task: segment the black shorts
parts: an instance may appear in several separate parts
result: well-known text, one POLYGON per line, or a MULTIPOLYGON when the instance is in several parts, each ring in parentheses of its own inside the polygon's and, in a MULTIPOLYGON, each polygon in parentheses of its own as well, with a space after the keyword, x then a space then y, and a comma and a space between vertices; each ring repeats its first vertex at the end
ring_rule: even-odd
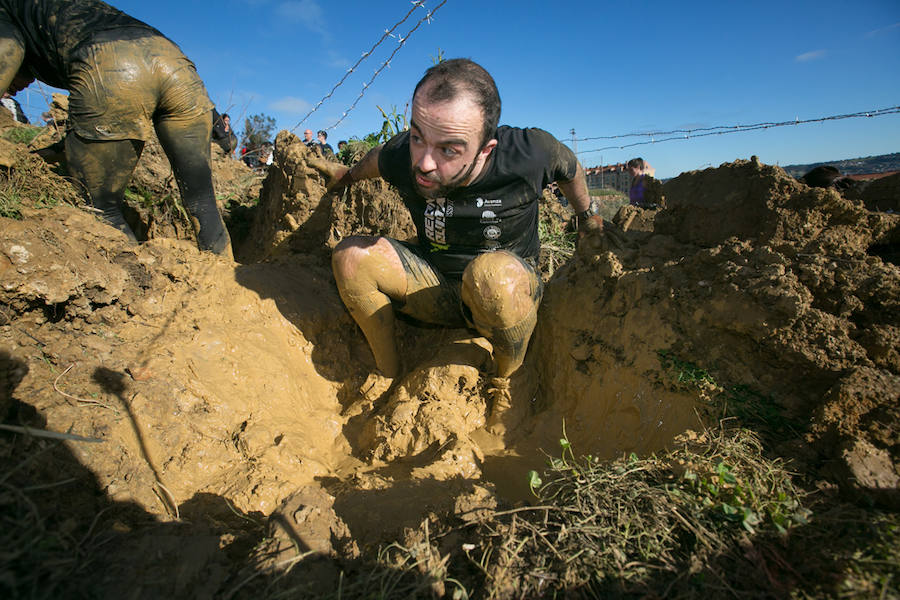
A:
MULTIPOLYGON (((447 277, 435 268, 419 246, 385 237, 393 247, 400 259, 407 276, 407 293, 405 301, 393 301, 395 310, 421 322, 455 328, 475 328, 469 308, 463 303, 460 292, 462 280, 447 277)), ((540 302, 543 290, 543 284, 534 262, 511 253, 534 278, 532 298, 536 305, 540 302)))

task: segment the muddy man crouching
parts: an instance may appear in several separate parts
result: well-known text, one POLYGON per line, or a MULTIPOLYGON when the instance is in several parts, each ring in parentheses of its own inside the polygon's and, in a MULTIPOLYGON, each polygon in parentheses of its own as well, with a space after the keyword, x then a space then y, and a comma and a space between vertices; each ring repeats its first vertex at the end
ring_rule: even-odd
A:
POLYGON ((231 256, 230 238, 216 206, 210 162, 210 145, 213 105, 195 68, 175 44, 153 28, 98 0, 0 0, 0 88, 16 94, 36 79, 70 92, 68 128, 64 147, 70 170, 84 185, 94 207, 102 213, 104 219, 134 240, 135 235, 123 217, 122 206, 125 190, 145 144, 155 131, 172 167, 185 207, 195 222, 199 248, 231 256))
POLYGON ((394 332, 395 310, 430 324, 474 328, 493 344, 494 372, 489 391, 494 399, 487 425, 496 432, 506 425, 501 418, 510 403, 508 379, 522 364, 537 318, 543 288, 536 264, 539 251, 538 206, 544 187, 556 181, 578 215, 581 231, 603 231, 603 221, 592 212, 584 173, 571 150, 543 129, 498 126, 501 104, 494 80, 482 67, 467 59, 451 59, 429 68, 413 92, 410 128, 371 151, 350 169, 336 163, 312 159, 311 164, 327 175, 329 192, 359 180, 381 177, 397 187, 416 226, 418 242, 410 245, 387 237, 356 236, 345 239, 335 249, 332 260, 334 275, 343 301, 365 335, 381 375, 381 385, 372 385, 380 393, 402 372, 394 332))

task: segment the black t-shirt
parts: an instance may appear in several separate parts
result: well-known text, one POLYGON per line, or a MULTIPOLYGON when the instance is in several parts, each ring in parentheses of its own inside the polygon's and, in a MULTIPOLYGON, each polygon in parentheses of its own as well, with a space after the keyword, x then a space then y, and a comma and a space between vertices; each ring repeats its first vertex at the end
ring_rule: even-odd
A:
POLYGON ((382 177, 398 189, 415 223, 420 245, 436 268, 448 277, 459 278, 468 263, 478 254, 501 249, 510 251, 524 258, 537 258, 540 245, 538 234, 538 202, 545 187, 553 181, 574 179, 578 163, 572 151, 547 132, 536 128, 525 129, 501 126, 495 135, 498 141, 482 174, 472 185, 453 190, 444 198, 429 200, 419 195, 414 186, 409 149, 409 131, 398 134, 386 143, 379 156, 379 169, 382 177))
POLYGON ((98 32, 127 27, 129 36, 162 35, 156 29, 98 0, 0 0, 0 36, 4 31, 9 35, 10 24, 25 49, 24 63, 36 78, 52 86, 68 89, 68 66, 73 53, 83 44, 91 40, 98 32))

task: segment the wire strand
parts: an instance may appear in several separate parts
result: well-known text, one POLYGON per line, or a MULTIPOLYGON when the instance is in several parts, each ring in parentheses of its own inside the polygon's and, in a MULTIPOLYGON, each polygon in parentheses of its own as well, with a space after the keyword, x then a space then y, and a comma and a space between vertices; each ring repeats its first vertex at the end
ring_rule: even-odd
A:
POLYGON ((580 151, 576 154, 584 154, 616 149, 623 149, 638 146, 677 140, 681 140, 718 135, 788 126, 839 120, 853 118, 869 118, 891 114, 900 113, 900 106, 892 107, 810 119, 796 119, 788 121, 755 123, 748 125, 717 126, 704 128, 684 129, 677 129, 644 133, 630 133, 611 136, 586 137, 573 140, 560 140, 564 141, 585 141, 607 139, 619 139, 629 137, 648 136, 652 138, 659 135, 683 134, 665 138, 649 140, 580 151))
MULTIPOLYGON (((326 95, 322 97, 310 111, 304 115, 301 119, 290 131, 294 132, 327 100, 332 97, 334 93, 360 65, 366 59, 389 37, 394 37, 393 32, 405 22, 420 7, 424 8, 425 0, 412 0, 412 7, 401 20, 394 24, 390 29, 386 29, 380 39, 372 45, 370 49, 362 54, 360 58, 347 70, 343 76, 331 89, 326 95)), ((425 20, 430 21, 431 15, 447 1, 443 0, 438 7, 427 13, 407 35, 401 38, 398 48, 391 54, 391 58, 404 43, 411 33, 425 20)), ((383 64, 376 72, 375 77, 384 68, 383 64)), ((345 117, 352 107, 343 113, 345 117)), ((334 125, 326 129, 332 129, 337 125, 334 125)), ((364 88, 373 81, 374 77, 364 88)))
POLYGON ((398 45, 387 59, 374 73, 370 80, 364 84, 359 94, 347 110, 344 111, 340 119, 326 129, 333 129, 340 125, 363 97, 368 88, 378 76, 384 68, 388 67, 392 59, 403 46, 409 38, 419 27, 422 23, 426 21, 430 24, 433 14, 445 4, 447 0, 442 0, 436 7, 429 12, 404 36, 399 39, 398 45))

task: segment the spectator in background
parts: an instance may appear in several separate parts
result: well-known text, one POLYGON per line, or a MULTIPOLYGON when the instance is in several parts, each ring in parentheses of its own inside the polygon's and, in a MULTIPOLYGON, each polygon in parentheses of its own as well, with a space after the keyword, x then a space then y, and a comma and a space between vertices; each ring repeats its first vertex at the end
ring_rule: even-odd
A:
POLYGON ((212 140, 223 149, 226 155, 232 156, 238 142, 237 138, 230 126, 230 116, 226 113, 220 115, 215 108, 213 111, 213 119, 212 140))
POLYGON ((338 153, 342 152, 347 145, 347 141, 345 140, 340 140, 338 143, 337 147, 338 149, 338 153))
POLYGON ((304 132, 304 139, 303 141, 305 145, 309 147, 313 146, 317 144, 317 140, 313 139, 313 133, 311 129, 306 129, 304 132))
POLYGON ((632 177, 629 195, 630 204, 639 208, 652 209, 658 208, 663 199, 661 183, 653 177, 655 170, 642 158, 638 157, 628 161, 626 167, 632 177))
POLYGON ((259 157, 259 167, 267 167, 274 163, 274 145, 270 142, 264 142, 261 147, 259 157))
POLYGON ((19 103, 8 92, 4 92, 0 101, 5 108, 12 114, 14 120, 19 123, 28 124, 29 122, 27 118, 24 114, 19 103))
POLYGON ((324 158, 329 158, 334 157, 334 152, 332 147, 327 142, 327 132, 323 130, 317 131, 318 145, 324 158))

